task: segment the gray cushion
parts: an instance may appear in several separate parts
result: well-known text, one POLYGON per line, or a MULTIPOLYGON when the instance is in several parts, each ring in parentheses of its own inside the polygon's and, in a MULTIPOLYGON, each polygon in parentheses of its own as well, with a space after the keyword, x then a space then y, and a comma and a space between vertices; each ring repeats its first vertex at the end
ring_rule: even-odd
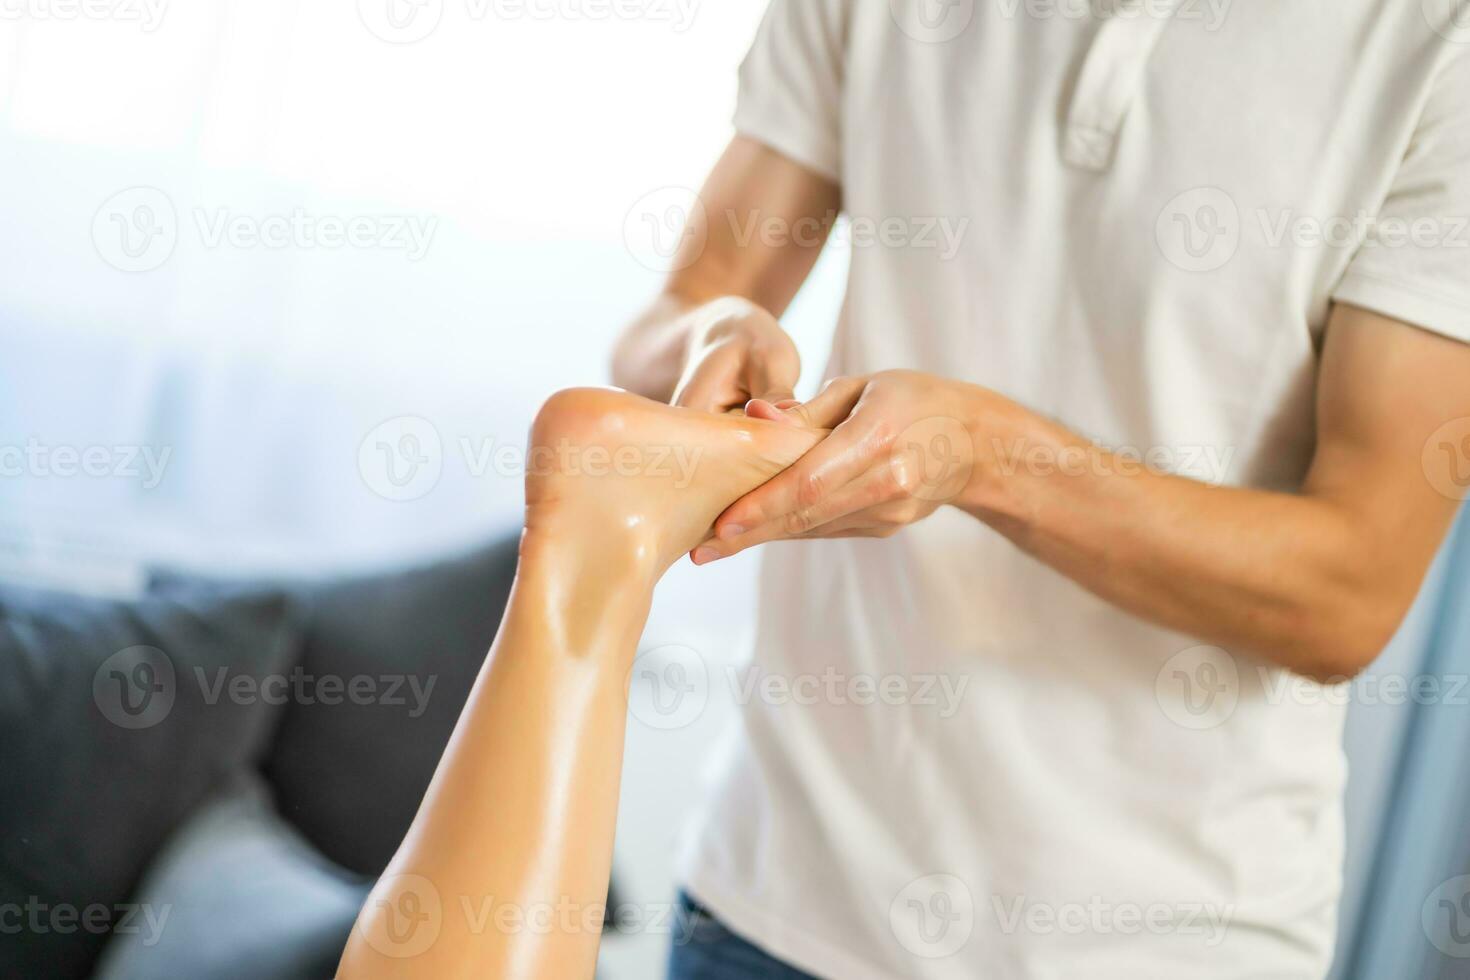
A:
POLYGON ((69 977, 86 975, 147 864, 185 815, 233 772, 256 760, 280 711, 260 701, 230 696, 216 687, 221 678, 247 677, 250 683, 287 670, 299 650, 293 605, 280 592, 219 590, 148 597, 129 603, 15 589, 0 589, 0 905, 26 909, 23 928, 0 941, 0 976, 69 977))
POLYGON ((371 679, 380 697, 359 703, 345 697, 333 705, 320 700, 290 703, 264 767, 282 813, 331 859, 354 872, 375 876, 381 872, 407 832, 497 630, 516 570, 518 533, 470 554, 420 567, 310 587, 301 594, 309 611, 302 667, 310 675, 371 679))
POLYGON ((369 885, 329 863, 277 815, 258 776, 243 777, 238 787, 202 806, 172 839, 150 869, 135 899, 142 911, 133 930, 113 935, 96 976, 99 980, 322 980, 332 976, 369 885))

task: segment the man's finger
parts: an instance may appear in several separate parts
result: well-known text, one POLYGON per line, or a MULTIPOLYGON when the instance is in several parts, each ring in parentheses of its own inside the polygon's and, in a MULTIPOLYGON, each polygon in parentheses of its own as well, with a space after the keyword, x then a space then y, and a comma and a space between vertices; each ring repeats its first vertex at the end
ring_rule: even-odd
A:
POLYGON ((712 353, 699 362, 681 381, 676 388, 671 404, 703 411, 719 412, 737 406, 741 399, 736 392, 735 375, 738 366, 734 356, 722 350, 712 353))
POLYGON ((747 359, 746 380, 750 396, 773 403, 794 400, 794 386, 800 376, 799 360, 794 357, 781 356, 757 347, 747 359))
POLYGON ((758 398, 747 402, 745 406, 745 413, 747 417, 770 421, 789 426, 798 427, 803 424, 800 418, 784 410, 800 404, 794 400, 774 403, 758 398))
POLYGON ((804 513, 809 511, 833 490, 840 488, 861 475, 871 463, 861 448, 862 436, 857 426, 843 424, 791 467, 734 503, 715 521, 715 539, 701 547, 699 563, 724 557, 769 540, 792 536, 806 530, 804 513))
MULTIPOLYGON (((833 489, 814 503, 796 509, 736 536, 721 535, 717 521, 713 555, 724 557, 769 541, 810 535, 892 499, 898 488, 889 465, 881 465, 859 471, 844 483, 832 482, 833 489)), ((844 463, 838 462, 828 466, 827 472, 832 473, 835 482, 845 471, 844 463)))
POLYGON ((797 418, 804 427, 834 429, 851 414, 867 385, 866 377, 840 377, 831 380, 816 397, 805 403, 794 406, 785 411, 797 418))

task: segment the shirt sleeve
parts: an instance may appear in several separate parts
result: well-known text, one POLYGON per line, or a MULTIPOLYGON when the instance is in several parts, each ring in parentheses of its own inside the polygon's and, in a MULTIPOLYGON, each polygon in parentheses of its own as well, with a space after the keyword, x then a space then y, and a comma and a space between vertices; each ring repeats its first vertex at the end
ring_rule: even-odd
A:
POLYGON ((1409 147, 1379 215, 1374 232, 1356 254, 1334 294, 1334 300, 1357 305, 1428 330, 1470 343, 1470 58, 1461 53, 1442 69, 1409 147))
POLYGON ((737 132, 769 146, 798 163, 834 181, 841 180, 841 106, 849 0, 771 0, 753 45, 740 67, 738 100, 734 121, 737 132))

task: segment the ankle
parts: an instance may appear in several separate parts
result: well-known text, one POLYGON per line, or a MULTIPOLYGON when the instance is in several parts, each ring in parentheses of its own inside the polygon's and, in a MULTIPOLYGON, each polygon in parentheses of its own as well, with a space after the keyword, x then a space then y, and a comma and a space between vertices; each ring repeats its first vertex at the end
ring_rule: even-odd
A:
POLYGON ((558 503, 527 506, 525 526, 520 547, 520 559, 523 567, 575 570, 583 574, 594 574, 623 581, 636 588, 652 588, 669 564, 661 554, 658 536, 654 529, 638 524, 626 526, 609 521, 603 516, 558 503))

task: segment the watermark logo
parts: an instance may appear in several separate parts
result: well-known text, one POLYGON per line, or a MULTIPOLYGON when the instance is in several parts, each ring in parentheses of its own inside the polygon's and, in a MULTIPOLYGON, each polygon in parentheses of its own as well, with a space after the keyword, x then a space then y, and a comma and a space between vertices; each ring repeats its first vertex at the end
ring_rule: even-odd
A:
POLYGON ((239 250, 336 250, 344 248, 403 252, 409 262, 421 261, 427 254, 438 228, 438 216, 383 214, 360 214, 348 216, 312 213, 299 206, 288 212, 261 215, 237 213, 227 208, 206 209, 197 208, 192 212, 196 232, 203 247, 210 250, 228 247, 239 250))
POLYGON ((915 498, 932 502, 946 502, 955 498, 968 486, 974 469, 975 455, 973 441, 966 427, 959 420, 949 417, 937 416, 920 420, 907 427, 900 433, 891 450, 891 463, 896 480, 905 491, 915 498))
POLYGON ((1167 20, 1203 25, 1205 32, 1217 32, 1225 22, 1233 0, 995 0, 1002 19, 1012 20, 1022 17, 1031 20, 1064 20, 1081 21, 1097 19, 1134 19, 1167 20))
POLYGON ((0 21, 51 21, 68 22, 80 20, 107 21, 137 24, 144 33, 153 33, 162 24, 169 0, 0 0, 0 21))
POLYGON ((1231 195, 1216 187, 1202 187, 1186 191, 1172 198, 1158 216, 1155 228, 1156 241, 1163 256, 1176 267, 1191 272, 1208 272, 1220 269, 1233 258, 1240 245, 1242 229, 1239 210, 1231 195))
POLYGON ((138 645, 119 650, 104 660, 93 676, 93 700, 105 718, 118 727, 129 730, 138 730, 152 727, 163 721, 171 712, 177 693, 177 681, 174 665, 166 653, 157 647, 138 645))
POLYGON ((1470 499, 1470 418, 1459 418, 1446 423, 1434 432, 1425 443, 1422 454, 1423 471, 1435 490, 1448 498, 1461 501, 1470 499))
POLYGON ((28 895, 23 902, 0 902, 0 936, 28 935, 73 935, 80 932, 95 936, 118 935, 139 936, 143 948, 152 948, 161 940, 173 907, 170 903, 161 905, 125 903, 112 905, 93 903, 82 906, 70 903, 50 903, 35 895, 28 895))
POLYGON ((941 262, 951 261, 958 255, 971 224, 970 218, 935 215, 887 215, 843 214, 831 210, 822 216, 808 215, 796 219, 755 209, 745 210, 727 209, 724 217, 735 243, 744 248, 755 242, 772 249, 781 249, 791 245, 803 248, 822 248, 829 242, 855 250, 876 248, 933 252, 941 262))
POLYGON ((361 706, 402 707, 410 720, 424 715, 437 680, 437 675, 383 674, 311 674, 298 665, 288 674, 269 674, 261 677, 233 672, 226 666, 220 666, 211 673, 201 666, 194 667, 194 674, 203 702, 211 707, 222 702, 238 705, 338 705, 346 703, 361 706))
POLYGON ((1217 947, 1225 940, 1235 913, 1234 905, 1221 906, 1205 903, 1114 903, 1100 896, 1092 896, 1087 900, 1055 903, 1031 901, 1023 895, 1007 901, 992 895, 992 906, 1000 931, 1008 936, 1023 932, 1035 935, 1112 935, 1135 936, 1142 934, 1154 936, 1177 935, 1203 936, 1207 947, 1217 947))
POLYGON ((628 676, 629 708, 632 715, 650 728, 667 731, 684 728, 699 719, 710 700, 710 675, 705 659, 695 650, 684 645, 672 644, 648 649, 635 659, 628 676))
POLYGON ((1237 662, 1228 652, 1218 647, 1202 645, 1183 650, 1168 659, 1157 674, 1155 692, 1157 701, 1166 717, 1181 727, 1192 730, 1208 730, 1224 723, 1234 714, 1240 695, 1240 677, 1237 662))
MULTIPOLYGON (((486 21, 583 22, 639 21, 668 23, 675 33, 683 33, 693 25, 698 9, 698 0, 464 0, 462 7, 455 12, 473 25, 486 21)), ((445 11, 445 0, 358 0, 359 17, 371 34, 391 44, 410 44, 426 39, 440 27, 445 11)))
POLYGON ((381 878, 368 900, 375 914, 366 917, 367 924, 365 929, 361 918, 358 926, 370 946, 382 955, 400 959, 418 956, 430 949, 437 940, 443 925, 443 904, 438 890, 428 878, 413 874, 397 874, 381 878))
POLYGON ((31 436, 23 445, 0 444, 0 478, 67 479, 77 478, 137 480, 143 490, 153 490, 163 482, 172 454, 172 446, 156 447, 148 445, 85 445, 49 444, 31 436))
POLYGON ((756 701, 770 706, 811 705, 909 707, 932 710, 941 719, 951 718, 959 711, 972 678, 967 674, 846 674, 829 664, 819 673, 803 673, 792 676, 770 672, 753 663, 741 668, 727 666, 729 684, 739 705, 747 705, 756 701))
POLYGON ((171 199, 162 191, 154 187, 138 186, 118 192, 104 202, 94 215, 91 232, 93 243, 103 260, 120 271, 132 273, 151 271, 163 265, 172 255, 177 245, 179 230, 178 217, 171 199))
POLYGON ((445 0, 357 0, 358 16, 368 31, 381 40, 394 44, 410 44, 424 39, 436 30, 443 16, 445 0))
POLYGON ((1421 922, 1426 936, 1434 947, 1448 957, 1459 959, 1470 958, 1470 875, 1461 875, 1443 882, 1427 897, 1421 909, 1421 922))
POLYGON ((442 474, 443 462, 442 442, 437 428, 428 420, 417 416, 400 416, 385 421, 369 432, 361 442, 358 452, 358 465, 360 476, 371 491, 389 501, 404 502, 422 498, 436 487, 442 474))
POLYGON ((1147 472, 1185 476, 1198 481, 1218 485, 1227 478, 1235 453, 1233 448, 1202 445, 1102 446, 1094 443, 1063 445, 1030 442, 1025 439, 1017 439, 1007 443, 996 437, 991 443, 998 473, 1008 477, 1021 472, 1035 476, 1137 476, 1147 472))
POLYGON ((1470 0, 1421 0, 1422 11, 1427 22, 1434 31, 1452 43, 1470 44, 1470 0))
POLYGON ((890 927, 901 946, 913 955, 928 959, 936 959, 955 955, 968 941, 975 926, 975 911, 973 897, 967 885, 956 876, 947 874, 931 874, 912 881, 894 898, 889 911, 890 927))
POLYGON ((1205 187, 1189 190, 1173 198, 1156 219, 1155 235, 1161 252, 1172 265, 1189 272, 1211 272, 1226 266, 1235 256, 1248 232, 1251 242, 1268 249, 1330 249, 1353 252, 1381 249, 1470 249, 1470 215, 1421 216, 1413 218, 1379 215, 1363 209, 1351 213, 1313 214, 1289 208, 1258 207, 1243 213, 1232 197, 1218 188, 1205 187))
POLYGON ((688 268, 698 260, 707 245, 708 227, 704 205, 697 192, 684 187, 670 186, 653 191, 640 198, 625 216, 623 232, 625 244, 629 252, 639 264, 654 272, 666 274, 688 268))
POLYGON ((890 13, 899 30, 914 41, 930 44, 942 44, 956 39, 968 29, 975 16, 976 0, 889 0, 890 13))
POLYGON ((1318 681, 1258 664, 1256 670, 1266 703, 1274 707, 1285 704, 1307 707, 1331 706, 1344 707, 1354 704, 1369 706, 1438 705, 1470 708, 1470 676, 1462 673, 1418 673, 1414 674, 1365 672, 1351 678, 1344 676, 1318 681))
POLYGON ((190 220, 182 222, 171 198, 158 188, 140 186, 123 190, 106 200, 94 215, 91 231, 94 246, 105 262, 123 272, 137 273, 155 270, 171 259, 186 229, 204 250, 230 249, 307 250, 369 249, 402 252, 411 263, 424 259, 439 228, 437 216, 390 214, 317 214, 300 207, 278 213, 260 214, 239 213, 227 208, 192 208, 188 213, 190 220))

